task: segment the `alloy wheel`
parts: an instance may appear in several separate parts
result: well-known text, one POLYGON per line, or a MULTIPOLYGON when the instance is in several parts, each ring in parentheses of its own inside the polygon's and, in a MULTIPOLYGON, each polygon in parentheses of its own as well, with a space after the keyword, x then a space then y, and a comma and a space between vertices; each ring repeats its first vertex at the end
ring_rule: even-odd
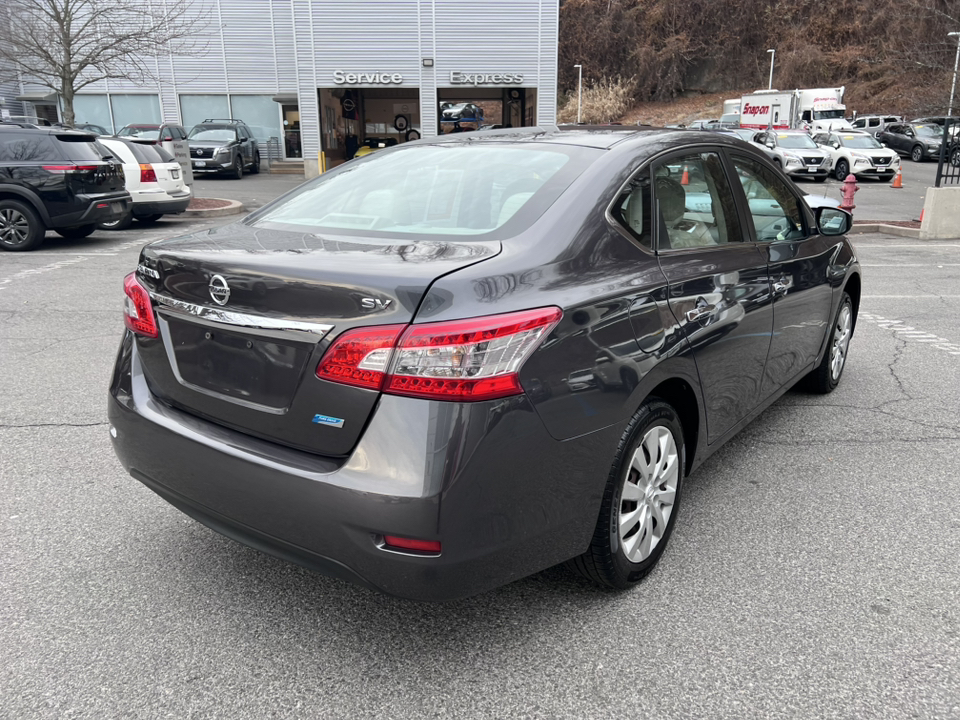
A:
POLYGON ((838 380, 843 369, 851 335, 852 325, 852 312, 848 303, 841 310, 837 318, 830 358, 831 377, 834 382, 838 380))
POLYGON ((634 452, 627 470, 621 495, 618 517, 618 534, 621 546, 626 557, 631 563, 641 563, 649 557, 663 537, 673 513, 680 477, 679 456, 673 435, 668 428, 658 425, 648 430, 634 452))
POLYGON ((911 158, 914 162, 921 162, 923 157, 923 151, 921 147, 917 146, 912 149, 911 158))
POLYGON ((17 210, 12 208, 0 209, 0 242, 14 247, 25 243, 30 233, 30 228, 29 219, 23 214, 17 210))

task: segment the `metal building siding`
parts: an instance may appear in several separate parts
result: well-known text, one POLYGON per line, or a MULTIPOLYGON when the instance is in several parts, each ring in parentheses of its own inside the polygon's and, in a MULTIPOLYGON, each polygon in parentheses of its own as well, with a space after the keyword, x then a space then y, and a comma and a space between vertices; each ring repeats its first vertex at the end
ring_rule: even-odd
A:
POLYGON ((421 0, 418 4, 419 35, 418 36, 419 54, 421 65, 418 69, 418 73, 420 80, 420 115, 421 135, 425 137, 437 135, 438 117, 438 98, 437 91, 438 69, 436 65, 436 35, 434 31, 434 19, 435 9, 432 0, 421 0), (422 57, 435 59, 433 67, 422 67, 422 57))
POLYGON ((417 56, 418 40, 418 0, 362 0, 358 1, 332 0, 320 0, 313 3, 313 11, 310 20, 317 33, 315 61, 319 87, 333 87, 333 71, 338 69, 347 72, 379 72, 400 73, 404 76, 404 85, 418 85, 420 61, 417 56))
POLYGON ((313 0, 291 0, 291 13, 293 28, 295 66, 296 70, 299 95, 299 104, 300 122, 302 130, 301 137, 302 154, 305 159, 317 157, 320 149, 320 121, 319 116, 315 58, 316 39, 311 19, 313 0))
POLYGON ((271 0, 271 5, 273 21, 271 30, 274 35, 276 64, 275 73, 278 78, 278 90, 282 92, 297 92, 297 74, 295 64, 294 37, 293 21, 291 5, 291 0, 271 0))
POLYGON ((461 0, 436 0, 437 63, 441 69, 437 84, 450 87, 449 76, 450 71, 493 73, 523 73, 525 85, 536 86, 540 59, 539 52, 540 0, 488 0, 474 3, 461 0))
POLYGON ((559 3, 555 0, 550 1, 541 0, 542 9, 541 20, 541 54, 540 77, 537 101, 537 125, 548 125, 556 123, 557 104, 558 62, 559 36, 559 3))
POLYGON ((226 59, 226 66, 231 91, 249 93, 274 93, 277 89, 277 78, 274 54, 274 42, 271 25, 271 4, 263 0, 231 0, 221 3, 222 30, 226 59))
MULTIPOLYGON (((220 0, 198 0, 188 6, 185 14, 187 21, 204 26, 203 33, 195 39, 196 49, 191 55, 179 55, 174 57, 174 71, 179 93, 222 93, 227 91, 228 85, 224 67, 224 45, 221 35, 222 30, 221 23, 220 0)), ((226 0, 225 5, 231 5, 234 0, 226 0)))

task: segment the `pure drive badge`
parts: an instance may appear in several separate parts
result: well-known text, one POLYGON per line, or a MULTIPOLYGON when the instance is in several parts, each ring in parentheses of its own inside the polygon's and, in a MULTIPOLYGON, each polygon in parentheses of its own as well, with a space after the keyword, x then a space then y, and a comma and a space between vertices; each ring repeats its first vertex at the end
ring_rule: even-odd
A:
POLYGON ((317 424, 326 425, 331 427, 342 428, 344 423, 344 419, 324 415, 322 414, 316 414, 313 418, 312 422, 317 424))

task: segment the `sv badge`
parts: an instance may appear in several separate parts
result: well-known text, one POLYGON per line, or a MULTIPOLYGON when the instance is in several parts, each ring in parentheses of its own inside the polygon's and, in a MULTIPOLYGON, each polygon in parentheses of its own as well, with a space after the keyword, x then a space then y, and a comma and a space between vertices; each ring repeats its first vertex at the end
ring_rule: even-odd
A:
POLYGON ((386 310, 393 300, 382 300, 378 298, 361 298, 361 307, 366 310, 386 310))

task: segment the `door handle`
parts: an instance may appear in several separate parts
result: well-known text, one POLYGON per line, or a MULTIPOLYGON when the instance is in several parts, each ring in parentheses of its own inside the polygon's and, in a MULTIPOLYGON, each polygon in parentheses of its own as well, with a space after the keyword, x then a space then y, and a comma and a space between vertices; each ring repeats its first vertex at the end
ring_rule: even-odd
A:
POLYGON ((773 283, 773 290, 774 294, 785 295, 789 288, 789 284, 778 280, 773 283))
POLYGON ((686 312, 686 317, 689 322, 695 322, 713 314, 716 309, 716 305, 704 304, 699 306, 686 312))

